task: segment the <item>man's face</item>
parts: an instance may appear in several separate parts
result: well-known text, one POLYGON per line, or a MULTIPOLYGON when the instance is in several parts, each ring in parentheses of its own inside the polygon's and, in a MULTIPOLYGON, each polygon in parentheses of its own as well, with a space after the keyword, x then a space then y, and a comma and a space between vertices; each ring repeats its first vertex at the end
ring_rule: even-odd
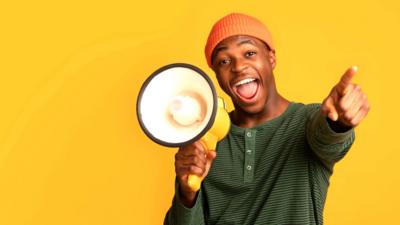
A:
POLYGON ((274 51, 270 51, 264 43, 256 38, 240 35, 242 36, 233 36, 226 39, 219 43, 215 48, 212 60, 212 66, 217 76, 218 81, 221 87, 231 98, 236 108, 238 107, 248 113, 255 114, 262 112, 265 108, 269 96, 276 91, 273 76, 273 70, 275 66, 275 55, 274 51))

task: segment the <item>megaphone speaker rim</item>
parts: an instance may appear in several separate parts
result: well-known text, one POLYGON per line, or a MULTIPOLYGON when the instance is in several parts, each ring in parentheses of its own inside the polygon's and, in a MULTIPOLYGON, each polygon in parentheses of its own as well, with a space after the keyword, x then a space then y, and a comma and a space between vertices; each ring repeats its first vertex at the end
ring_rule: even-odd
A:
POLYGON ((183 63, 172 63, 174 64, 169 64, 161 67, 151 74, 145 81, 140 89, 136 103, 136 111, 139 124, 141 128, 144 132, 146 136, 150 138, 153 141, 161 145, 168 147, 178 147, 186 145, 194 142, 195 141, 200 139, 212 126, 215 120, 218 104, 218 99, 216 91, 212 81, 204 71, 197 67, 191 64, 183 63), (164 71, 176 67, 181 67, 190 69, 195 71, 204 78, 207 83, 208 83, 212 93, 213 106, 210 119, 204 129, 198 134, 194 137, 187 141, 177 143, 173 143, 162 140, 154 136, 147 128, 143 121, 141 113, 141 104, 142 98, 146 88, 153 79, 159 74, 164 71))

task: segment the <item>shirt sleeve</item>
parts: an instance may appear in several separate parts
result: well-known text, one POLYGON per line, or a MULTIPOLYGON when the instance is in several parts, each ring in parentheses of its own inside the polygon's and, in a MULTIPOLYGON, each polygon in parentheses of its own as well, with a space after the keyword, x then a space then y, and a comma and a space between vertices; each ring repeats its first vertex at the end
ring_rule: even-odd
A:
POLYGON ((205 225, 204 216, 202 202, 202 193, 201 188, 197 195, 195 204, 192 208, 188 208, 184 206, 179 197, 179 185, 177 180, 175 183, 175 195, 172 202, 172 205, 166 215, 164 221, 164 225, 205 225))
POLYGON ((314 153, 328 169, 332 170, 334 164, 344 157, 350 148, 354 141, 355 137, 354 128, 342 133, 338 133, 332 130, 328 122, 326 117, 320 113, 320 104, 314 104, 308 106, 306 130, 308 144, 310 145, 311 149, 314 153))

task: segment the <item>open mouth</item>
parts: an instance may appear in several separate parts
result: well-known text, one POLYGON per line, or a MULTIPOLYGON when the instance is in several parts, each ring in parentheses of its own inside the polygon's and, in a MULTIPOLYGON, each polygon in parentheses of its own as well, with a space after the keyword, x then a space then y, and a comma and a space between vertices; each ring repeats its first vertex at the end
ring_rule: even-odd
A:
POLYGON ((257 79, 253 78, 246 78, 237 82, 233 85, 233 90, 238 97, 244 101, 248 102, 254 99, 258 92, 259 84, 257 79))

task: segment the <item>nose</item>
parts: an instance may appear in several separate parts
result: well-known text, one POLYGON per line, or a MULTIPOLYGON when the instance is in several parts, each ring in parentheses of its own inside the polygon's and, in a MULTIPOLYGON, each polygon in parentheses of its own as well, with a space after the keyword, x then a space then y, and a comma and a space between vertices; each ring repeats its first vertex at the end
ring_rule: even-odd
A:
POLYGON ((244 71, 247 67, 247 65, 244 59, 242 58, 237 58, 233 60, 233 64, 231 68, 232 72, 239 73, 244 71))

